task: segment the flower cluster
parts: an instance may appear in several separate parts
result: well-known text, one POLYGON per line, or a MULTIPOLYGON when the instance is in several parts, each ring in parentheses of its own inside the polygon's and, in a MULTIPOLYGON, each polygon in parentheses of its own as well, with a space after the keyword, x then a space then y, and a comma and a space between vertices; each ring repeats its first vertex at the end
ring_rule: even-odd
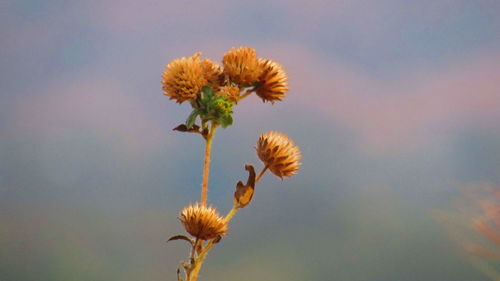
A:
POLYGON ((199 52, 190 57, 177 59, 168 64, 162 76, 162 87, 165 95, 180 104, 187 101, 193 109, 184 123, 178 126, 173 130, 201 134, 206 142, 200 204, 196 203, 183 208, 179 215, 179 219, 185 230, 191 237, 182 234, 171 237, 168 241, 177 240, 186 240, 191 246, 189 261, 181 263, 186 279, 180 276, 181 269, 178 270, 178 281, 195 281, 204 259, 211 248, 227 234, 229 222, 236 212, 250 204, 254 194, 256 185, 267 170, 281 178, 294 176, 300 167, 301 154, 299 148, 285 134, 270 131, 260 136, 256 145, 256 154, 263 164, 261 172, 257 175, 253 165, 247 163, 244 168, 248 173, 246 184, 238 180, 233 198, 233 208, 225 217, 221 216, 215 208, 207 205, 208 183, 212 140, 217 127, 226 127, 233 124, 233 108, 238 102, 254 93, 259 98, 272 104, 283 99, 288 91, 288 76, 280 64, 269 59, 258 58, 254 48, 240 47, 229 50, 223 57, 221 65, 206 58, 202 58, 199 52))
MULTIPOLYGON (((189 58, 184 57, 176 59, 167 65, 162 77, 162 82, 164 94, 178 103, 189 101, 193 108, 192 119, 200 117, 202 124, 210 121, 216 124, 225 127, 232 124, 231 114, 233 105, 253 92, 265 102, 273 103, 281 100, 285 97, 288 90, 288 76, 281 65, 269 59, 258 58, 254 49, 247 47, 231 48, 223 57, 222 66, 208 58, 202 59, 200 51, 189 58), (208 105, 215 109, 222 105, 231 111, 223 116, 212 116, 205 114, 208 105), (208 96, 211 104, 203 104, 202 100, 208 96), (221 99, 230 103, 230 107, 227 103, 221 103, 221 99)), ((191 125, 186 127, 190 129, 191 125)))

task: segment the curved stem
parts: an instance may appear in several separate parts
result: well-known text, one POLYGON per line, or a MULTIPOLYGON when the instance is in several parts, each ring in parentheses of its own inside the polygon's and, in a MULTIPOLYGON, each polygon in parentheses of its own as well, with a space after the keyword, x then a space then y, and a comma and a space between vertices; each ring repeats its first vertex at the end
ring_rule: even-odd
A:
POLYGON ((212 123, 211 129, 210 130, 206 138, 205 155, 203 173, 203 177, 201 195, 201 205, 206 207, 207 203, 208 183, 210 166, 211 154, 211 149, 213 140, 213 136, 217 127, 217 125, 212 123))
POLYGON ((244 94, 238 97, 237 101, 239 101, 245 98, 251 94, 251 93, 255 91, 255 88, 250 88, 252 89, 247 90, 244 94))
POLYGON ((255 180, 255 184, 257 184, 267 170, 268 168, 267 164, 261 171, 258 175, 255 180))

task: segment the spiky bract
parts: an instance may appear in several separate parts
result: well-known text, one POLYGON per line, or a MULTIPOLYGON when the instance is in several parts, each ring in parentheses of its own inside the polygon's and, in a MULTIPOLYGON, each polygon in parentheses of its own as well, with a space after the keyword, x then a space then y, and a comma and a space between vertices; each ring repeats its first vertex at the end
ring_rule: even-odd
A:
POLYGON ((257 82, 260 75, 262 71, 259 64, 254 48, 244 47, 234 48, 234 47, 224 55, 223 60, 224 70, 232 81, 240 85, 250 85, 253 83, 257 82))
POLYGON ((215 208, 204 206, 197 203, 193 205, 189 205, 182 210, 179 218, 187 232, 198 239, 205 240, 210 240, 223 235, 227 232, 228 228, 226 220, 221 216, 219 214, 215 208))
POLYGON ((259 78, 259 85, 257 88, 256 93, 264 102, 268 101, 272 103, 276 101, 281 101, 283 97, 285 97, 288 87, 287 88, 288 77, 282 66, 276 62, 268 59, 259 59, 259 64, 262 70, 262 74, 259 78))
POLYGON ((179 103, 194 100, 201 89, 204 86, 208 83, 204 75, 203 68, 200 59, 201 53, 197 53, 188 58, 183 57, 175 60, 168 64, 165 71, 162 76, 163 80, 162 82, 163 86, 164 94, 170 97, 170 99, 174 99, 179 103))
POLYGON ((300 166, 301 153, 299 149, 289 137, 279 132, 269 131, 259 137, 256 148, 258 157, 269 169, 272 173, 281 178, 295 175, 300 166))

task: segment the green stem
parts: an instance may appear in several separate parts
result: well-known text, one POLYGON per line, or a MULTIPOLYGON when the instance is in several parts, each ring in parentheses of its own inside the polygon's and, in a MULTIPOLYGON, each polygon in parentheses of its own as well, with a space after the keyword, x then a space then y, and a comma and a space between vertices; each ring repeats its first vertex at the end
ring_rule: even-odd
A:
POLYGON ((226 216, 225 219, 227 223, 229 222, 236 213, 238 209, 238 207, 237 209, 234 205, 233 207, 230 211, 226 216))

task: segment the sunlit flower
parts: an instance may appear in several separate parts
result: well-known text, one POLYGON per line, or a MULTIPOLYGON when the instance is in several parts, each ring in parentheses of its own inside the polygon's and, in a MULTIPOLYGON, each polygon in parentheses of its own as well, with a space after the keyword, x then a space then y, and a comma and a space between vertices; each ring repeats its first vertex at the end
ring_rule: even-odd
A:
POLYGON ((299 149, 289 137, 279 132, 269 131, 259 137, 256 148, 258 157, 269 168, 272 173, 281 178, 295 175, 300 166, 301 153, 299 149))
POLYGON ((201 65, 203 72, 203 74, 209 85, 216 89, 222 85, 223 85, 224 81, 224 77, 223 70, 222 66, 214 62, 209 59, 204 59, 201 61, 201 65))
POLYGON ((194 100, 201 89, 201 88, 207 84, 207 80, 204 75, 203 69, 200 60, 201 53, 197 53, 188 58, 183 57, 175 60, 168 64, 165 71, 162 76, 163 80, 162 82, 163 86, 164 94, 170 97, 170 99, 175 99, 179 104, 187 100, 194 100))
POLYGON ((215 238, 220 235, 224 235, 228 229, 227 223, 223 217, 219 215, 215 208, 203 206, 196 203, 196 204, 185 207, 181 212, 179 217, 186 231, 193 236, 199 239, 204 240, 209 240, 215 238))
POLYGON ((243 85, 249 85, 257 81, 261 73, 261 69, 254 49, 247 47, 240 47, 238 48, 233 48, 224 55, 223 60, 224 70, 228 75, 232 81, 238 84, 243 85))
POLYGON ((268 59, 259 59, 259 64, 262 70, 262 74, 259 78, 259 85, 255 93, 265 102, 266 101, 273 103, 276 101, 281 101, 284 96, 288 90, 287 85, 288 78, 286 73, 281 65, 275 62, 268 59))

